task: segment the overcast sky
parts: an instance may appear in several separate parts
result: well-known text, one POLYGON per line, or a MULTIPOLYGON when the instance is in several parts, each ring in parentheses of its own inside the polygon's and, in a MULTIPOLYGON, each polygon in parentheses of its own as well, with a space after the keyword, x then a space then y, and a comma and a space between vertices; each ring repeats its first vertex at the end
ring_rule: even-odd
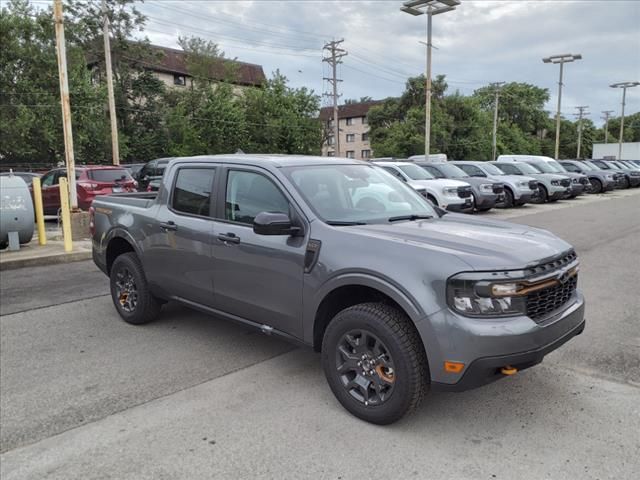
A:
MULTIPOLYGON (((323 42, 344 37, 344 47, 349 53, 340 69, 342 99, 368 96, 378 99, 401 94, 406 77, 424 72, 425 66, 425 50, 426 16, 414 17, 400 11, 401 1, 372 0, 368 1, 346 0, 327 1, 311 0, 285 1, 147 0, 141 8, 149 17, 146 33, 153 43, 175 47, 179 35, 195 35, 217 41, 228 57, 262 65, 267 75, 278 69, 289 78, 293 86, 306 86, 318 93, 329 90, 322 77, 328 75, 328 65, 321 61, 323 42)), ((611 83, 640 80, 640 1, 594 0, 554 1, 532 0, 463 0, 457 10, 433 18, 434 74, 447 74, 450 90, 457 89, 466 94, 481 86, 494 81, 528 82, 551 90, 551 99, 547 109, 555 112, 559 66, 541 63, 542 57, 562 53, 582 53, 583 60, 566 65, 562 112, 571 119, 577 105, 588 105, 591 119, 600 124, 601 110, 614 110, 616 115, 620 114, 621 91, 607 87, 611 83)), ((640 112, 640 87, 628 90, 626 113, 640 112)))

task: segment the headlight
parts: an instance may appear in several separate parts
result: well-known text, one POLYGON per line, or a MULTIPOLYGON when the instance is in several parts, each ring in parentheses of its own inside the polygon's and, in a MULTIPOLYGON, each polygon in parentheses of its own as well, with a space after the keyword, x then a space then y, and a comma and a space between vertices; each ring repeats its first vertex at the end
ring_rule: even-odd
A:
POLYGON ((552 180, 551 183, 551 185, 556 186, 560 186, 560 181, 556 180, 552 180))
POLYGON ((479 274, 459 274, 449 279, 447 289, 448 305, 455 311, 465 316, 478 317, 489 317, 521 315, 526 313, 526 297, 516 295, 522 289, 522 285, 515 282, 495 283, 485 280, 475 279, 479 274))
POLYGON ((614 176, 612 174, 608 174, 604 177, 608 180, 614 180, 614 176))
POLYGON ((520 187, 524 188, 528 188, 529 184, 528 182, 523 181, 519 181, 518 183, 517 181, 517 186, 520 187))
POLYGON ((486 193, 493 193, 493 185, 491 184, 481 184, 480 187, 480 191, 486 193))
POLYGON ((456 187, 446 187, 442 190, 445 195, 452 196, 457 196, 458 192, 458 188, 456 187))
POLYGON ((572 179, 572 183, 576 184, 578 183, 578 179, 574 178, 572 179))

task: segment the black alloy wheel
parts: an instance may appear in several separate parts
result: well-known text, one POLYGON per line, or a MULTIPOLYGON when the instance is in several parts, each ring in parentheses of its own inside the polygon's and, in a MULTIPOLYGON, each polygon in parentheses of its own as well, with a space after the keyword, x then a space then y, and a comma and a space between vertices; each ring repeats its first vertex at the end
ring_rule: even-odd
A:
POLYGON ((602 183, 599 179, 593 178, 589 180, 591 184, 591 189, 589 193, 597 194, 602 192, 603 191, 603 187, 602 183))
POLYGON ((126 265, 122 265, 115 274, 115 280, 116 296, 123 310, 128 313, 134 313, 138 302, 138 293, 134 277, 126 265))
POLYGON ((336 369, 343 386, 350 396, 365 406, 374 406, 382 404, 393 395, 395 380, 395 369, 393 360, 387 347, 376 335, 365 329, 357 329, 345 333, 340 340, 336 349, 336 369))

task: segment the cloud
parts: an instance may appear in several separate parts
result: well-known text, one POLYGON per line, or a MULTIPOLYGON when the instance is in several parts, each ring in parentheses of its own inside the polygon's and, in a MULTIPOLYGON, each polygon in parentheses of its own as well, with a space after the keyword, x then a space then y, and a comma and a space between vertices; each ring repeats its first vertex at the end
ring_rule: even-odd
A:
MULTIPOLYGON (((153 43, 176 47, 178 35, 198 35, 218 42, 228 56, 263 65, 267 74, 278 69, 288 76, 293 86, 306 86, 321 94, 325 88, 322 77, 327 75, 327 65, 321 61, 323 41, 345 38, 344 47, 349 53, 339 71, 343 82, 339 85, 344 98, 368 96, 376 98, 398 95, 403 91, 407 76, 422 73, 425 67, 425 47, 417 42, 425 40, 426 20, 424 16, 414 17, 399 11, 401 1, 263 1, 176 1, 147 1, 140 9, 149 16, 147 35, 153 43)), ((599 123, 600 111, 612 109, 619 113, 621 93, 608 87, 612 82, 640 80, 640 1, 542 1, 538 0, 484 1, 463 0, 458 10, 433 18, 433 74, 447 74, 451 89, 467 94, 492 81, 518 81, 531 83, 550 90, 551 96, 547 109, 555 111, 559 67, 542 63, 542 57, 560 53, 582 53, 584 59, 566 66, 562 110, 570 115, 576 105, 589 105, 593 120, 599 123)), ((640 88, 628 91, 626 112, 640 111, 640 88)))

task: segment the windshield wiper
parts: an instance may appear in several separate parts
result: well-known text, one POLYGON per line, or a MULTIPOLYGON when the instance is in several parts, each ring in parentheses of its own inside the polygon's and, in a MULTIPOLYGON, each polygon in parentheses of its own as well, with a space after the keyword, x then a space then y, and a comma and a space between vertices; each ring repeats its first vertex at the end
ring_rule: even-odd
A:
POLYGON ((424 219, 431 219, 434 217, 430 215, 421 215, 413 214, 411 215, 397 216, 391 217, 387 220, 390 222, 400 221, 407 220, 412 221, 424 219))
POLYGON ((327 224, 333 226, 347 226, 362 225, 366 225, 366 223, 365 222, 351 221, 326 221, 327 224))

